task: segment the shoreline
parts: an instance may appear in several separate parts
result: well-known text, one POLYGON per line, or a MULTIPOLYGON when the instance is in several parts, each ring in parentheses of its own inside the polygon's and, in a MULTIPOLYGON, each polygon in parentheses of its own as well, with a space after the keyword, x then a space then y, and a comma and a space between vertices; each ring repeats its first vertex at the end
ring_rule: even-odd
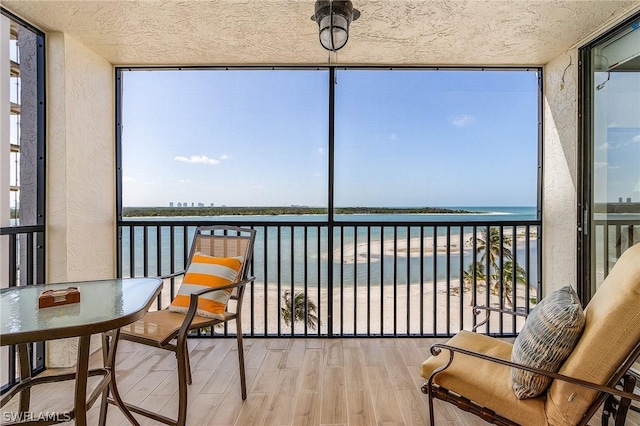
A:
MULTIPOLYGON (((212 204, 206 207, 203 202, 196 206, 193 202, 191 206, 180 204, 175 207, 172 203, 166 207, 123 207, 123 216, 128 217, 206 217, 237 216, 241 217, 250 216, 312 215, 328 215, 328 207, 314 207, 303 205, 277 206, 216 206, 212 204)), ((459 208, 433 207, 422 206, 424 207, 337 207, 333 209, 334 214, 340 215, 363 214, 394 215, 417 214, 429 215, 452 214, 467 214, 472 215, 478 212, 459 208)))

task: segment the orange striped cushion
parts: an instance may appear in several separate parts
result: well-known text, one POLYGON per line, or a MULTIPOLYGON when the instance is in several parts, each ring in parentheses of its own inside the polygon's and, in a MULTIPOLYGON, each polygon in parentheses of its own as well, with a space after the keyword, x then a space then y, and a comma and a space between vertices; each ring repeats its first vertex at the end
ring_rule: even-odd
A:
MULTIPOLYGON (((213 287, 219 287, 235 283, 242 264, 241 258, 236 257, 230 258, 213 257, 199 253, 195 253, 185 275, 177 295, 169 307, 169 311, 187 313, 189 305, 191 293, 213 287)), ((203 316, 214 318, 224 319, 224 312, 231 293, 231 288, 208 293, 199 297, 197 314, 203 316)))

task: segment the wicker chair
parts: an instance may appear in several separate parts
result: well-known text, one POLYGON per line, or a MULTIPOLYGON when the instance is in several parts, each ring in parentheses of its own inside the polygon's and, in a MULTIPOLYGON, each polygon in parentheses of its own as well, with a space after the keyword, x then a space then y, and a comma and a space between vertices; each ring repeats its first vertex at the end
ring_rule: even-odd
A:
POLYGON ((245 286, 255 278, 247 276, 253 252, 256 230, 229 226, 211 226, 196 228, 186 270, 160 278, 173 279, 180 276, 186 276, 193 264, 194 256, 209 256, 217 258, 241 258, 241 265, 234 283, 228 285, 197 291, 186 296, 188 310, 185 314, 167 309, 149 312, 139 321, 120 330, 120 338, 147 345, 173 351, 177 359, 179 405, 177 419, 174 420, 142 408, 124 403, 130 411, 170 425, 185 425, 187 410, 187 385, 192 383, 187 342, 187 335, 191 331, 235 320, 238 350, 239 368, 242 400, 247 396, 242 336, 241 315, 242 303, 245 286), (227 304, 219 319, 200 315, 203 299, 198 302, 200 297, 212 292, 231 289, 230 299, 236 302, 227 304))
MULTIPOLYGON (((428 380, 421 388, 429 397, 430 422, 434 425, 434 398, 454 404, 460 409, 473 413, 488 422, 500 425, 586 425, 603 403, 602 424, 607 425, 610 417, 614 416, 616 425, 623 425, 631 403, 640 401, 640 395, 634 392, 636 377, 630 369, 640 355, 640 244, 636 244, 623 253, 584 311, 584 329, 575 347, 556 373, 525 366, 511 361, 512 343, 474 332, 461 331, 446 343, 431 345, 432 356, 422 364, 422 376, 428 380), (517 400, 512 388, 511 375, 512 367, 550 377, 552 383, 539 397, 517 400)), ((484 308, 487 316, 493 311, 506 312, 502 310, 484 308)))

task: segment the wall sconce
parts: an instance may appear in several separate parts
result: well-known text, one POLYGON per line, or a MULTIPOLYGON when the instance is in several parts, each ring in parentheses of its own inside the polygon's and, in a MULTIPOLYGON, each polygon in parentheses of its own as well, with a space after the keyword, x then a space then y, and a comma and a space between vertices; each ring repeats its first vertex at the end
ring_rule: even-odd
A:
POLYGON ((342 48, 347 42, 349 34, 349 26, 351 22, 357 20, 360 16, 360 12, 353 8, 352 2, 348 0, 317 0, 315 4, 315 12, 311 19, 318 23, 319 29, 319 37, 321 45, 326 49, 334 52, 342 48))

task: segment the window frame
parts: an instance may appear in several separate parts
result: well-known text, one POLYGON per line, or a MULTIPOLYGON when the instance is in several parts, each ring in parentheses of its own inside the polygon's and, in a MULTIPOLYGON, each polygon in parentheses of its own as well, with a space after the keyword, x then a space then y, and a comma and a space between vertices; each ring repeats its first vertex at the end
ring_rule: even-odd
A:
POLYGON ((448 71, 531 71, 536 72, 538 84, 538 101, 537 110, 538 120, 537 141, 538 145, 536 211, 538 220, 542 219, 543 157, 543 67, 456 67, 374 66, 306 66, 292 67, 282 66, 278 67, 250 66, 195 66, 173 67, 115 67, 115 80, 116 120, 115 124, 116 144, 116 215, 118 223, 123 221, 123 209, 122 190, 123 186, 122 165, 122 127, 123 88, 122 75, 124 71, 201 70, 226 71, 243 70, 328 70, 329 77, 328 82, 329 105, 328 118, 328 139, 327 148, 328 152, 327 201, 327 216, 326 223, 330 225, 336 223, 334 199, 335 180, 335 93, 336 75, 338 71, 351 70, 359 70, 448 71))

